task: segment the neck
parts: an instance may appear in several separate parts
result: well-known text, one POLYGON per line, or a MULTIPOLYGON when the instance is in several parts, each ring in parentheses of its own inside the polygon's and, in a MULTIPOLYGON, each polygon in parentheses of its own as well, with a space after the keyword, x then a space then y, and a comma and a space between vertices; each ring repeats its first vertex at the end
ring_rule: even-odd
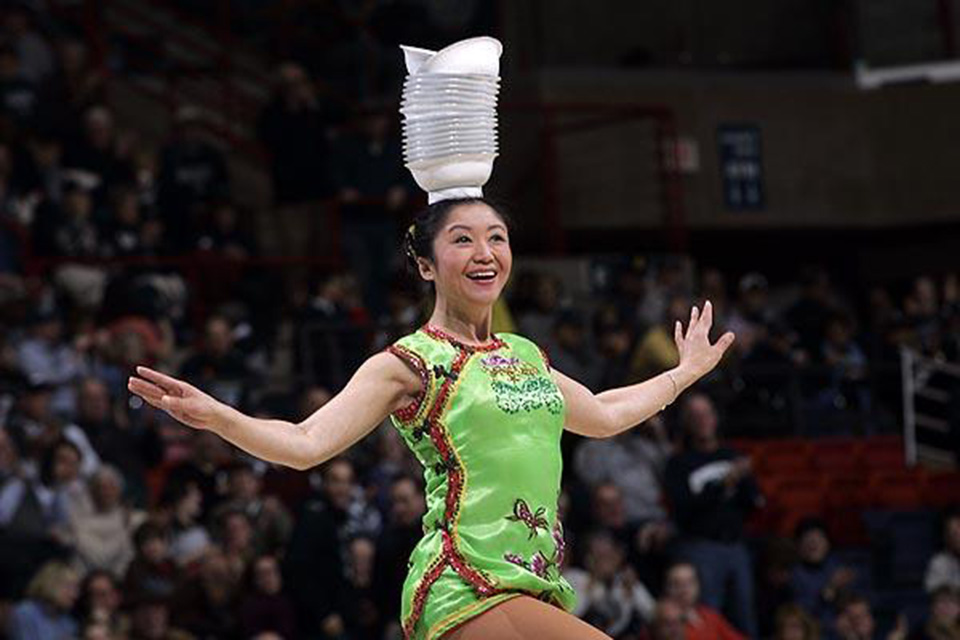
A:
POLYGON ((492 313, 492 307, 462 308, 447 304, 444 298, 438 297, 432 314, 429 320, 429 324, 438 328, 467 343, 478 344, 486 343, 491 339, 492 313))

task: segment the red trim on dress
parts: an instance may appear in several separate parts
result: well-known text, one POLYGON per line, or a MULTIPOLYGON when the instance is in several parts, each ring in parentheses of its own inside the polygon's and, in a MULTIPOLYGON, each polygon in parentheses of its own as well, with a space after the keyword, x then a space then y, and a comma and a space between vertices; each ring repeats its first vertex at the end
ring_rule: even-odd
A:
POLYGON ((483 352, 496 350, 505 346, 504 341, 495 334, 493 334, 493 339, 489 342, 483 345, 472 345, 464 343, 458 339, 439 328, 432 325, 425 325, 420 329, 427 335, 437 340, 449 342, 460 351, 466 351, 470 353, 477 352, 483 352))
POLYGON ((501 592, 489 578, 468 563, 456 547, 453 533, 465 487, 463 473, 452 442, 440 420, 457 379, 472 354, 477 351, 491 351, 505 345, 498 337, 491 344, 478 347, 463 344, 433 327, 424 327, 423 331, 432 337, 449 341, 459 350, 451 365, 449 375, 443 375, 443 380, 427 416, 428 434, 438 453, 441 462, 447 473, 447 488, 444 517, 441 528, 443 551, 429 568, 415 589, 412 610, 403 624, 405 638, 412 638, 415 627, 422 613, 429 590, 448 565, 464 580, 471 585, 479 596, 488 597, 501 592))
POLYGON ((419 412, 421 405, 427 394, 429 386, 429 372, 425 362, 420 355, 400 345, 391 345, 384 349, 398 357, 417 372, 421 380, 421 390, 410 404, 395 411, 394 414, 400 422, 408 422, 414 419, 419 412))

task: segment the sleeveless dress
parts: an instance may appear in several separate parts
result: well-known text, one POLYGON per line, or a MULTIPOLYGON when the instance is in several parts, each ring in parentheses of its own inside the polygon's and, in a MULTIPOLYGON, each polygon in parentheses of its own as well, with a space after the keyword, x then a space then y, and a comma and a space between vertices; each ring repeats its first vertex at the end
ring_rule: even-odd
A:
POLYGON ((423 391, 414 402, 394 413, 391 420, 424 468, 427 511, 423 518, 424 535, 411 554, 401 609, 404 638, 432 640, 499 603, 520 595, 530 595, 568 611, 576 604, 575 592, 560 573, 564 550, 563 532, 557 514, 562 466, 560 439, 564 422, 564 399, 552 378, 543 352, 533 342, 514 334, 498 334, 485 346, 466 345, 429 325, 386 348, 420 373, 423 391))

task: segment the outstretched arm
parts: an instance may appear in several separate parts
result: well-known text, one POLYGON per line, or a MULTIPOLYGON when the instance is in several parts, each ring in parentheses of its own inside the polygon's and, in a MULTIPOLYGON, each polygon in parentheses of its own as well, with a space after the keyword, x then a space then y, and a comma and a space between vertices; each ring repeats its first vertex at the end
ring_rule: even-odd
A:
POLYGON ((712 305, 708 300, 701 316, 698 308, 694 305, 686 332, 679 321, 675 325, 675 340, 680 356, 680 363, 677 367, 644 382, 595 394, 578 382, 554 370, 554 378, 563 393, 567 408, 566 429, 581 435, 600 438, 613 436, 643 422, 673 402, 678 395, 715 367, 734 340, 734 333, 727 332, 711 346, 708 337, 713 317, 712 305))
POLYGON ((395 356, 388 353, 380 353, 371 357, 359 368, 343 390, 313 414, 298 424, 285 421, 253 418, 211 397, 188 383, 144 367, 137 367, 138 376, 130 377, 128 388, 153 406, 162 409, 179 421, 194 428, 210 430, 247 452, 261 459, 299 469, 306 469, 336 456, 373 430, 391 413, 408 403, 420 390, 421 383, 417 375, 395 356))

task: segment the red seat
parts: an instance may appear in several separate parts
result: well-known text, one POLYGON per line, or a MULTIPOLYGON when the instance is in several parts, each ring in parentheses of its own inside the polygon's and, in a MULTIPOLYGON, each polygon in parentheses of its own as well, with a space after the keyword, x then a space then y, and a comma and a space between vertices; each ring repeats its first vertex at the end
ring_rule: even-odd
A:
POLYGON ((924 475, 921 484, 922 498, 925 505, 941 509, 953 506, 960 506, 960 472, 931 472, 924 475))
POLYGON ((753 461, 756 468, 770 475, 781 475, 786 473, 805 472, 812 470, 810 456, 810 446, 807 441, 795 440, 769 441, 756 451, 753 461))
POLYGON ((873 499, 878 506, 889 508, 910 510, 919 508, 923 503, 919 474, 906 471, 877 472, 870 475, 870 488, 873 495, 873 499))
POLYGON ((827 472, 850 471, 859 469, 861 465, 861 441, 846 438, 830 438, 814 443, 811 456, 813 467, 827 472))
POLYGON ((803 486, 798 485, 781 488, 772 498, 774 510, 779 515, 777 529, 780 534, 786 536, 792 536, 796 525, 803 519, 809 517, 824 517, 824 501, 825 493, 822 486, 803 486))
POLYGON ((905 457, 903 445, 899 439, 879 438, 870 439, 862 444, 862 460, 864 465, 870 469, 900 470, 905 469, 905 457))

